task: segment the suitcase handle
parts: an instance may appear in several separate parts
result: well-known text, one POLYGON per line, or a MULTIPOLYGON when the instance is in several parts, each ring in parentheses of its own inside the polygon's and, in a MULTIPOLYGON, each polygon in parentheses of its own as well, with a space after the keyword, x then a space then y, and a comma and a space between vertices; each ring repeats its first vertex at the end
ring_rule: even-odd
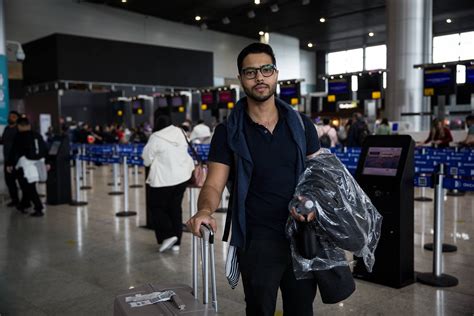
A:
MULTIPOLYGON (((211 272, 212 305, 217 313, 217 299, 216 282, 215 265, 214 242, 214 233, 211 227, 203 223, 200 228, 200 232, 202 237, 201 244, 202 271, 203 283, 203 303, 208 305, 209 295, 209 265, 211 272)), ((198 299, 197 286, 197 250, 195 246, 197 243, 193 243, 193 290, 195 298, 198 299)), ((197 238, 195 235, 193 238, 197 238)))

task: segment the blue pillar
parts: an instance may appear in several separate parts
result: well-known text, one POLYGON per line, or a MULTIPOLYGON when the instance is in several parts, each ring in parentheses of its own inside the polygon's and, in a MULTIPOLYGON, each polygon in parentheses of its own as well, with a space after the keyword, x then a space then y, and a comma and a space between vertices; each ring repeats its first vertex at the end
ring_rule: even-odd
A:
POLYGON ((8 116, 9 108, 9 100, 8 77, 8 66, 6 52, 5 30, 4 23, 4 1, 0 0, 0 125, 6 125, 8 116))

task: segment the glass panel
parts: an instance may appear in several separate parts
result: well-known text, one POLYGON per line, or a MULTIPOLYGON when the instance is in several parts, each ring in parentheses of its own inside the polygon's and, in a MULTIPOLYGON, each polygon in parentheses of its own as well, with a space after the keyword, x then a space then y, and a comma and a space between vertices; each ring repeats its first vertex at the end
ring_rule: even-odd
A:
POLYGON ((365 70, 384 69, 386 69, 387 55, 387 49, 386 45, 378 45, 380 46, 375 46, 367 47, 365 50, 365 70))
POLYGON ((351 72, 362 71, 363 69, 363 50, 364 49, 360 48, 358 49, 354 49, 346 51, 347 52, 346 59, 346 72, 351 72))
POLYGON ((436 63, 452 61, 458 61, 460 54, 460 46, 459 44, 460 38, 459 34, 449 34, 451 35, 439 36, 433 38, 433 62, 436 63))

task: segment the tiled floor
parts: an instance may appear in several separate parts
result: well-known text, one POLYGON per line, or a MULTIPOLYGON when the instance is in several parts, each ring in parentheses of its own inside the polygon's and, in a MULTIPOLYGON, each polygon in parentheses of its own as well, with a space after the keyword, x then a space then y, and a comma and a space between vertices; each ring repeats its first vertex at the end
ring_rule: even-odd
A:
MULTIPOLYGON (((46 215, 42 218, 29 217, 5 206, 0 206, 0 315, 111 315, 113 310, 113 299, 117 293, 132 286, 149 282, 179 282, 191 284, 190 235, 185 233, 180 253, 159 253, 152 231, 138 227, 144 223, 144 189, 130 189, 130 210, 139 212, 139 216, 124 218, 115 217, 115 213, 123 210, 123 196, 111 196, 106 194, 113 189, 106 184, 111 181, 110 167, 101 167, 91 171, 93 189, 85 192, 89 203, 86 207, 58 206, 47 206, 46 215)), ((474 315, 474 244, 472 239, 474 232, 474 195, 470 194, 461 197, 446 197, 445 242, 458 245, 458 251, 444 255, 445 271, 459 279, 459 286, 441 289, 419 284, 414 284, 398 290, 357 280, 357 290, 348 300, 335 305, 324 305, 318 296, 315 302, 315 314, 323 315, 474 315)), ((433 203, 416 202, 415 221, 415 266, 417 271, 432 271, 432 253, 424 250, 422 245, 432 240, 433 203)), ((222 315, 243 315, 245 307, 241 285, 233 291, 226 283, 223 266, 226 250, 224 243, 217 242, 216 254, 217 266, 218 297, 222 315)), ((184 218, 189 216, 187 195, 185 197, 184 218)), ((217 214, 222 229, 225 215, 217 214)), ((279 299, 276 315, 281 315, 281 303, 279 299)), ((44 185, 39 185, 40 191, 44 191, 44 185)))

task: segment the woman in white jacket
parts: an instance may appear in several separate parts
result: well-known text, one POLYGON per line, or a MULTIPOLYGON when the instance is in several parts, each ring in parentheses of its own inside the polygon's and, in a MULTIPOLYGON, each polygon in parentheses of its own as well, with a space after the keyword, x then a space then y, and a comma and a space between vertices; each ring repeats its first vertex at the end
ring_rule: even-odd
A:
POLYGON ((155 122, 154 132, 150 137, 143 151, 142 156, 145 166, 150 167, 149 174, 146 182, 151 187, 150 194, 150 207, 152 223, 154 228, 157 241, 160 246, 159 251, 162 252, 171 249, 178 252, 181 239, 182 231, 182 200, 188 182, 194 169, 194 161, 188 153, 188 145, 183 131, 179 128, 171 124, 171 120, 169 116, 162 115, 158 117, 155 122))

